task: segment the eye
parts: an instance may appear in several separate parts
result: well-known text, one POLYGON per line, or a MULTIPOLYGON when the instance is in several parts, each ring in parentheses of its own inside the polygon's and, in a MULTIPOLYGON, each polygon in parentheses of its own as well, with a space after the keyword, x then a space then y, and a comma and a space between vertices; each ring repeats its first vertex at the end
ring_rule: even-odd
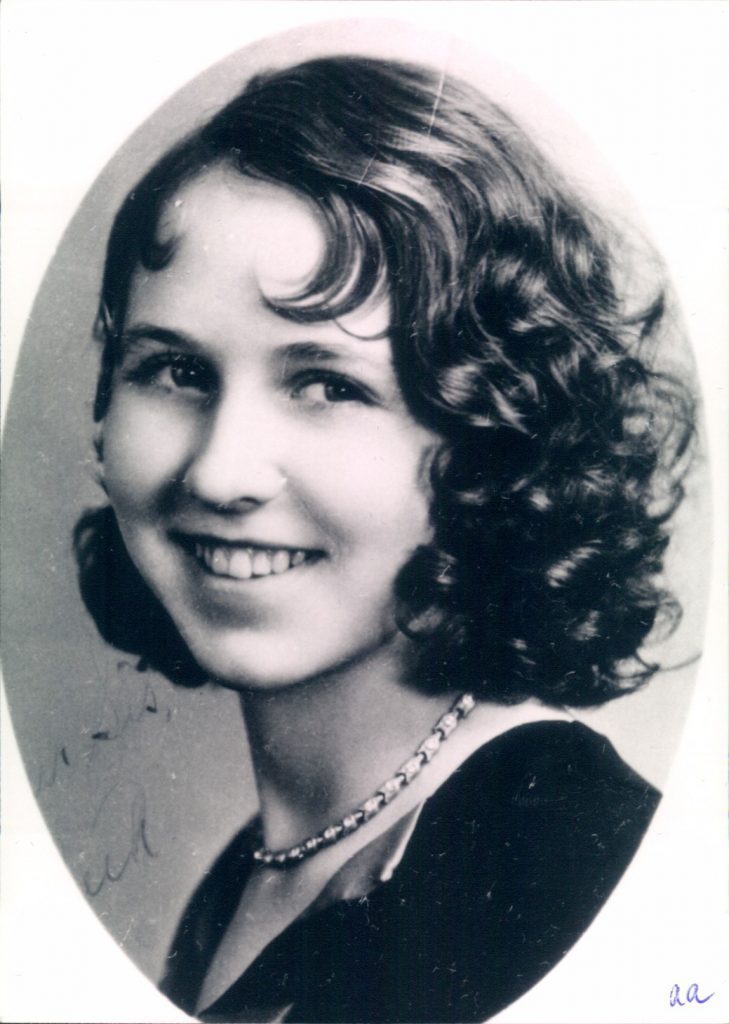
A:
POLYGON ((211 383, 211 374, 207 367, 198 360, 178 357, 169 363, 168 368, 170 381, 178 388, 193 388, 206 391, 210 390, 211 383))
POLYGON ((213 392, 216 382, 214 372, 206 363, 198 357, 187 353, 169 352, 160 352, 146 357, 126 368, 122 365, 124 379, 132 383, 155 386, 171 392, 182 391, 196 392, 206 396, 213 392))
POLYGON ((374 404, 374 400, 369 391, 365 386, 343 375, 318 370, 303 374, 295 381, 292 391, 293 397, 313 405, 326 405, 349 402, 370 405, 374 404))

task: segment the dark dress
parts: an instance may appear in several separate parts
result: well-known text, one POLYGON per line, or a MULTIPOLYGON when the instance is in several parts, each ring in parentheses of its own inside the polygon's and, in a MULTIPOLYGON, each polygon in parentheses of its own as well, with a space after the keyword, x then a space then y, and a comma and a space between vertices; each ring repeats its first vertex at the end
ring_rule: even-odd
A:
MULTIPOLYGON (((287 1022, 482 1022, 523 994, 557 964, 594 918, 634 855, 659 800, 659 794, 621 760, 608 740, 579 723, 548 721, 519 726, 495 738, 470 756, 426 803, 394 876, 363 899, 337 902, 297 920, 263 950, 247 971, 201 1016, 204 1021, 266 1020, 288 1005, 287 1022)), ((236 906, 252 862, 253 829, 239 832, 204 879, 187 908, 172 947, 162 990, 175 1002, 191 1013, 207 968, 236 906)))

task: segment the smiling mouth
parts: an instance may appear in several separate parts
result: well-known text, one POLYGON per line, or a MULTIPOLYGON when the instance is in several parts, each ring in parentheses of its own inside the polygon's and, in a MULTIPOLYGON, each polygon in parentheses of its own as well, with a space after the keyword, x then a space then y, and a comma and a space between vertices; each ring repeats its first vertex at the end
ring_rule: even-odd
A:
POLYGON ((236 544, 221 541, 216 539, 184 536, 177 535, 177 539, 188 552, 212 575, 230 579, 243 580, 258 579, 270 576, 282 575, 305 564, 322 558, 323 552, 304 549, 298 549, 236 544))

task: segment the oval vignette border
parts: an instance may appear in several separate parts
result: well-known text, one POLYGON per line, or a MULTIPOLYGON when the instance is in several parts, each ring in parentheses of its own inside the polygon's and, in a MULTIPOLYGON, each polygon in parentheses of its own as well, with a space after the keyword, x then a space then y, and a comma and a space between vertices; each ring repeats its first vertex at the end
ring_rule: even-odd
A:
MULTIPOLYGON (((31 341, 58 337, 59 332, 86 339, 72 353, 71 366, 64 345, 44 354, 45 368, 26 393, 25 404, 35 412, 29 424, 27 410, 18 412, 17 384, 8 422, 8 436, 22 432, 33 474, 26 475, 27 490, 9 496, 6 517, 25 509, 27 536, 33 533, 36 553, 41 538, 42 589, 59 588, 51 611, 37 610, 38 580, 27 594, 15 595, 17 603, 5 623, 6 636, 17 648, 16 665, 24 660, 17 683, 10 657, 8 685, 14 720, 34 788, 38 791, 52 832, 78 875, 85 842, 108 811, 108 819, 98 835, 121 864, 128 849, 141 855, 130 860, 130 870, 145 858, 139 845, 139 785, 143 791, 144 820, 149 819, 150 864, 165 854, 164 841, 183 833, 190 806, 169 823, 162 841, 155 833, 155 808, 169 799, 170 786, 178 797, 199 784, 210 753, 193 755, 186 779, 176 770, 180 743, 192 742, 201 715, 216 726, 215 736, 233 744, 239 737, 220 701, 208 694, 191 696, 181 709, 177 693, 162 680, 152 680, 153 697, 123 658, 102 648, 79 606, 67 544, 52 512, 37 507, 37 486, 65 509, 76 507, 68 522, 71 526, 78 511, 97 500, 93 474, 90 405, 95 372, 91 371, 95 357, 89 334, 93 309, 101 263, 97 258, 110 218, 130 183, 137 177, 141 152, 162 151, 179 133, 189 95, 205 85, 214 107, 231 57, 186 84, 126 142, 93 184, 62 241, 43 282, 18 367, 28 381, 36 372, 31 341), (104 741, 85 746, 77 737, 82 729, 98 733, 118 731, 114 753, 95 754, 91 773, 81 766, 88 750, 99 750, 104 741), (52 807, 57 779, 77 766, 77 808, 52 807), (50 436, 82 453, 77 471, 69 474, 47 448, 50 436), (129 773, 129 759, 150 748, 153 736, 156 743, 153 764, 157 779, 150 785, 145 768, 129 773), (70 251, 79 254, 72 234, 95 234, 95 243, 82 259, 64 260, 70 251), (138 807, 130 835, 118 831, 118 815, 131 805, 138 807), (87 395, 83 411, 68 402, 68 377, 74 389, 87 395), (72 650, 68 651, 69 618, 75 620, 78 634, 72 650), (34 630, 24 632, 28 608, 36 610, 34 630), (115 781, 113 794, 99 781, 104 774, 115 781), (34 391, 47 397, 34 408, 29 397, 34 391), (56 706, 48 706, 47 693, 60 693, 56 706), (77 311, 68 310, 67 295, 73 295, 77 311), (18 417, 26 429, 20 431, 12 418, 18 417), (102 224, 101 208, 106 207, 107 222, 102 224), (169 715, 166 732, 159 724, 169 715)), ((107 885, 103 913, 118 920, 111 931, 120 939, 137 913, 133 898, 107 885)), ((186 883, 180 865, 170 871, 179 906, 209 858, 201 847, 186 883)), ((224 768, 215 783, 228 788, 242 809, 250 799, 249 784, 224 768)), ((140 942, 132 955, 154 973, 161 954, 140 942)), ((211 825, 210 856, 222 847, 227 829, 211 825)), ((256 43, 244 54, 263 53, 278 43, 276 39, 256 43)), ((309 32, 293 31, 292 45, 309 32)), ((201 815, 203 800, 191 810, 201 815)), ((25 546, 26 565, 33 547, 25 546)))

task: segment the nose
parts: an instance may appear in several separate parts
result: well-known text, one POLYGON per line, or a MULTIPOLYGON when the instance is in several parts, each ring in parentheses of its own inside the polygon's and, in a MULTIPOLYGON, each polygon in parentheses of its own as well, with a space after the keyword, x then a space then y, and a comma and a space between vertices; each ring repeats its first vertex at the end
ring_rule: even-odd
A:
POLYGON ((188 493, 204 504, 221 508, 242 509, 258 506, 275 498, 285 487, 287 479, 281 465, 283 450, 281 425, 263 411, 260 402, 232 394, 222 398, 209 411, 196 436, 194 449, 183 477, 183 486, 188 493))

